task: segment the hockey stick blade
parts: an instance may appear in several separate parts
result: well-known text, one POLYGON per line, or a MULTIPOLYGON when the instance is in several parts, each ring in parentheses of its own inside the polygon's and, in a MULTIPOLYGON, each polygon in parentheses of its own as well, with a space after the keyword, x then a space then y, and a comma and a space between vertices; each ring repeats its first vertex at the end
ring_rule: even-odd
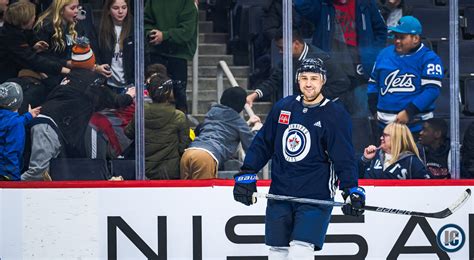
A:
MULTIPOLYGON (((414 216, 432 218, 436 218, 440 219, 445 218, 451 215, 463 205, 467 202, 471 195, 471 191, 468 187, 462 194, 459 199, 450 206, 442 211, 429 213, 427 212, 422 212, 412 211, 400 209, 389 208, 374 206, 365 205, 363 209, 369 211, 393 214, 414 216)), ((302 198, 287 196, 270 194, 260 193, 255 192, 253 195, 254 199, 257 198, 263 198, 284 201, 304 203, 318 205, 324 205, 328 206, 341 207, 347 204, 346 203, 324 200, 302 198)))

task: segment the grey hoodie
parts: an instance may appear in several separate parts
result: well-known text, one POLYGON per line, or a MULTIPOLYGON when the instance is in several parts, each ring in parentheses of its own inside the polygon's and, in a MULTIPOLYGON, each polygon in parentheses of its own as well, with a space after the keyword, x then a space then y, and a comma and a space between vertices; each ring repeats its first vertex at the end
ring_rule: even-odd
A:
POLYGON ((236 151, 240 141, 245 152, 250 145, 254 136, 244 119, 233 109, 224 105, 218 104, 214 104, 206 115, 202 124, 200 133, 191 144, 189 148, 199 148, 204 149, 213 154, 220 164, 230 159, 236 151))

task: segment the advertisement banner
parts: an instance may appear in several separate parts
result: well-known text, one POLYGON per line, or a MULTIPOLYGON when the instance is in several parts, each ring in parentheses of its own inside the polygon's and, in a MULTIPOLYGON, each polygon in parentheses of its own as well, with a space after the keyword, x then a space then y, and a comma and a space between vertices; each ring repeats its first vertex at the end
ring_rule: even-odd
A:
MULTIPOLYGON (((191 260, 206 259, 267 259, 268 247, 264 245, 264 224, 266 200, 260 198, 256 205, 246 206, 233 201, 231 185, 215 186, 202 186, 188 187, 53 188, 8 188, 0 189, 0 259, 186 259, 191 260)), ((316 259, 329 259, 322 256, 331 256, 336 259, 390 259, 471 259, 474 255, 474 243, 468 239, 474 234, 474 201, 472 197, 464 206, 445 219, 422 218, 375 212, 367 212, 361 217, 344 216, 339 208, 334 208, 323 251, 315 252, 316 259)), ((442 210, 454 202, 466 188, 474 188, 469 186, 365 186, 368 205, 404 209, 423 212, 434 212, 442 210)), ((268 186, 258 188, 258 192, 268 192, 268 186)), ((342 201, 338 193, 335 200, 342 201)))

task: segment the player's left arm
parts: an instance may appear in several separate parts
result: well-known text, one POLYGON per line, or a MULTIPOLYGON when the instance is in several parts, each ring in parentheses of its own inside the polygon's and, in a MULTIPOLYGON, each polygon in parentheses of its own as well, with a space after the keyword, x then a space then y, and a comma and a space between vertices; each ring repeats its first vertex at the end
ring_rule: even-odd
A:
POLYGON ((414 99, 408 105, 405 109, 410 119, 415 115, 423 111, 425 111, 433 104, 440 94, 440 90, 442 86, 443 71, 444 71, 441 60, 436 54, 432 53, 430 56, 423 64, 421 76, 421 83, 419 87, 422 89, 422 92, 414 99))
POLYGON ((342 210, 345 215, 360 216, 365 212, 361 209, 365 206, 365 191, 362 187, 358 187, 358 178, 356 162, 352 142, 352 125, 350 115, 343 109, 339 109, 342 111, 335 111, 340 115, 335 121, 334 117, 327 121, 331 122, 328 127, 332 127, 327 131, 327 149, 329 157, 333 164, 335 173, 340 181, 339 188, 342 192, 343 199, 347 204, 342 207, 342 210))
POLYGON ((339 186, 341 190, 358 186, 358 176, 354 150, 352 142, 352 122, 348 113, 343 109, 335 112, 341 116, 329 118, 328 123, 329 123, 326 135, 327 151, 330 159, 333 164, 335 173, 340 181, 339 186))

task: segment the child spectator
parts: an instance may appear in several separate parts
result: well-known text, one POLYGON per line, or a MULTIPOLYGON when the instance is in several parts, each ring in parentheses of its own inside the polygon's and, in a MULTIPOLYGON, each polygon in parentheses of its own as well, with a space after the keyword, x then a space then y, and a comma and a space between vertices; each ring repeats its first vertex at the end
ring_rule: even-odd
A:
MULTIPOLYGON (((174 83, 168 76, 166 68, 162 65, 155 65, 156 71, 148 80, 147 86, 149 94, 153 101, 151 104, 145 104, 144 112, 145 116, 145 174, 148 179, 156 180, 161 179, 179 179, 179 162, 184 150, 190 143, 189 134, 189 127, 187 123, 185 114, 181 111, 176 109, 173 102, 174 97, 173 93, 174 83)), ((125 130, 126 135, 131 139, 135 139, 135 121, 133 118, 125 130)))
MULTIPOLYGON (((72 54, 72 48, 79 34, 76 29, 76 21, 79 11, 79 4, 78 0, 54 0, 45 12, 41 14, 34 27, 37 38, 46 43, 43 47, 44 52, 42 54, 50 59, 62 63, 60 64, 71 66, 70 61, 72 54)), ((106 77, 110 77, 111 73, 107 64, 101 64, 103 65, 98 65, 93 68, 96 72, 101 74, 106 77)), ((50 79, 49 85, 56 86, 61 81, 62 77, 55 77, 50 79)), ((81 30, 80 34, 85 35, 81 30)))
POLYGON ((380 139, 381 145, 378 147, 371 145, 364 149, 364 153, 359 162, 359 177, 370 179, 428 179, 433 178, 432 174, 427 170, 420 158, 418 150, 411 133, 406 125, 397 123, 391 123, 386 126, 380 139))
POLYGON ((45 46, 46 55, 52 59, 63 62, 64 65, 71 57, 73 43, 74 43, 78 34, 75 28, 79 5, 78 0, 54 0, 45 12, 40 15, 34 27, 37 37, 47 43, 45 46))
POLYGON ((28 170, 21 175, 21 180, 43 180, 44 173, 48 170, 50 160, 59 156, 71 158, 84 158, 85 154, 84 134, 93 112, 101 110, 105 108, 118 108, 127 106, 131 104, 135 95, 135 88, 130 88, 125 95, 118 95, 112 92, 109 88, 105 87, 105 78, 92 71, 92 67, 84 69, 73 69, 49 95, 47 100, 42 106, 42 112, 31 124, 31 155, 28 170))
POLYGON ((129 0, 106 0, 103 7, 99 35, 99 50, 100 60, 110 66, 112 75, 107 81, 107 85, 111 87, 118 93, 124 93, 126 86, 134 83, 134 71, 133 18, 129 10, 129 0))
POLYGON ((431 118, 424 122, 422 131, 420 133, 419 139, 420 147, 420 157, 428 169, 432 174, 434 178, 441 179, 450 179, 450 142, 448 136, 447 138, 448 127, 447 123, 442 118, 431 118))
POLYGON ((20 116, 17 111, 22 102, 23 98, 21 86, 16 83, 10 82, 6 82, 0 85, 0 181, 11 180, 20 180, 21 160, 25 142, 25 125, 40 113, 40 106, 33 109, 30 108, 28 112, 20 116))
POLYGON ((0 30, 0 63, 0 83, 12 78, 16 77, 21 69, 28 69, 49 74, 69 73, 70 69, 66 67, 66 63, 56 62, 40 56, 37 52, 41 51, 41 47, 45 42, 39 41, 34 44, 30 44, 33 40, 30 33, 35 19, 35 5, 29 2, 18 2, 11 5, 5 13, 5 24, 0 30))
MULTIPOLYGON (((224 91, 220 100, 220 104, 213 105, 206 115, 204 121, 200 127, 197 136, 190 146, 185 152, 181 160, 180 167, 181 179, 206 179, 217 178, 217 173, 219 165, 230 159, 236 152, 240 141, 244 150, 247 150, 254 136, 246 122, 239 114, 243 109, 246 102, 246 91, 239 87, 232 87, 224 91)), ((252 123, 260 122, 260 118, 255 118, 252 123)))

